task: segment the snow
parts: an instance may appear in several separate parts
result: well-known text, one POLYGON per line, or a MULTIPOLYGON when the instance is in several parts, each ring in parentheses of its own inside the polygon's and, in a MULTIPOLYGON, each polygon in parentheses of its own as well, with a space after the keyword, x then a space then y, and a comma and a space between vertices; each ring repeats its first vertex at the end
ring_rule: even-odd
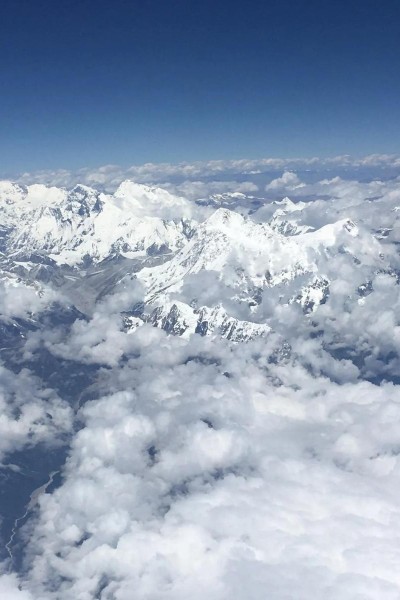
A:
POLYGON ((77 186, 69 192, 63 189, 51 188, 37 184, 29 186, 25 190, 18 185, 7 182, 0 187, 0 209, 3 223, 10 231, 9 239, 10 251, 26 253, 45 250, 57 263, 78 264, 88 255, 95 261, 102 261, 114 252, 126 252, 128 256, 136 252, 142 252, 153 245, 166 246, 171 250, 175 250, 185 242, 180 217, 174 221, 167 221, 151 214, 156 212, 158 201, 158 210, 165 205, 167 211, 187 206, 184 201, 156 188, 150 188, 129 182, 122 184, 114 196, 101 194, 86 186, 77 186))
POLYGON ((154 187, 138 184, 130 180, 126 180, 120 184, 112 198, 113 202, 122 210, 126 210, 138 216, 162 216, 162 218, 170 219, 180 217, 190 217, 192 211, 189 202, 183 198, 175 196, 162 188, 154 187))

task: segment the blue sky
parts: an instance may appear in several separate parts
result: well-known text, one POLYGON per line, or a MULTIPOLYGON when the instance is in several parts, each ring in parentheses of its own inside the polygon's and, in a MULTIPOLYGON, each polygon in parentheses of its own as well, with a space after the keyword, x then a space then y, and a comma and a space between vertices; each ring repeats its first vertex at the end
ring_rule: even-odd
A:
POLYGON ((326 156, 344 153, 363 155, 374 152, 398 153, 400 135, 400 50, 400 3, 396 0, 299 1, 151 0, 62 0, 2 0, 0 26, 0 170, 1 174, 48 168, 75 168, 111 163, 130 164, 270 156, 326 156))

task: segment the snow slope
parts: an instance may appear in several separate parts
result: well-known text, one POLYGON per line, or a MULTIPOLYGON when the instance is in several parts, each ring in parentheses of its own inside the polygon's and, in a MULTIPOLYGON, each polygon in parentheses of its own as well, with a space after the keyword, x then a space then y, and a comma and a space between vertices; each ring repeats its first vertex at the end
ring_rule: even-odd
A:
POLYGON ((117 253, 127 256, 140 252, 153 252, 161 250, 165 253, 173 251, 182 246, 191 230, 190 220, 182 218, 190 213, 190 206, 186 201, 157 188, 150 188, 127 182, 122 183, 113 196, 101 193, 91 188, 79 185, 69 191, 40 185, 33 185, 25 188, 9 182, 2 182, 0 186, 0 215, 6 249, 9 254, 39 252, 44 253, 60 264, 78 265, 86 258, 98 262, 117 253), (159 206, 165 206, 165 211, 159 209, 158 214, 171 215, 174 211, 174 218, 168 220, 154 215, 157 202, 159 206))
MULTIPOLYGON (((0 182, 0 224, 3 273, 17 275, 29 284, 38 279, 68 291, 69 296, 83 310, 91 301, 86 302, 84 296, 99 298, 129 283, 134 273, 144 289, 144 309, 139 318, 132 309, 127 311, 125 326, 132 329, 145 322, 185 336, 195 332, 208 335, 216 332, 231 339, 247 339, 268 333, 270 327, 265 321, 264 298, 275 304, 299 303, 305 312, 313 311, 329 298, 331 282, 338 268, 359 264, 357 284, 367 286, 371 273, 380 270, 388 272, 390 268, 379 237, 342 214, 340 219, 316 227, 305 222, 311 206, 304 202, 295 203, 286 197, 245 215, 227 208, 202 208, 162 189, 124 181, 112 196, 80 184, 69 190, 35 184, 25 187, 9 182, 0 182), (260 218, 264 213, 270 217, 264 222, 260 218)), ((254 198, 232 193, 229 199, 252 205, 254 198)))

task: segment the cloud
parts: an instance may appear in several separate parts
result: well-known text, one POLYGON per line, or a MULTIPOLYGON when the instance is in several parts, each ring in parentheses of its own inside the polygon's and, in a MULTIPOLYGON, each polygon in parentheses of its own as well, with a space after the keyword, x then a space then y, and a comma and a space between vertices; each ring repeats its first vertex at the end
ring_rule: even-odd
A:
POLYGON ((47 286, 41 285, 27 285, 22 283, 15 275, 0 281, 0 315, 4 317, 19 317, 23 318, 42 311, 45 307, 59 299, 59 295, 54 290, 47 286))
POLYGON ((255 194, 258 190, 258 186, 250 181, 239 182, 235 181, 195 181, 187 180, 179 184, 166 184, 166 187, 172 190, 176 193, 182 194, 186 198, 190 200, 207 199, 211 196, 217 194, 229 193, 233 192, 236 194, 255 194))
POLYGON ((60 295, 49 288, 23 284, 17 277, 10 277, 0 282, 0 324, 2 335, 1 350, 5 360, 0 362, 0 461, 5 460, 8 454, 24 447, 32 447, 40 443, 52 445, 60 444, 69 432, 72 425, 72 412, 68 404, 52 389, 46 386, 41 379, 28 368, 22 364, 19 355, 19 349, 23 346, 28 332, 39 327, 38 315, 49 309, 55 299, 59 299, 60 295))
POLYGON ((237 176, 248 175, 252 174, 257 176, 261 172, 278 172, 294 170, 308 170, 350 168, 356 169, 385 168, 400 169, 400 157, 396 155, 374 154, 359 158, 351 157, 347 155, 328 158, 272 158, 204 161, 174 164, 166 163, 149 163, 142 165, 134 165, 126 167, 118 165, 106 165, 96 168, 84 168, 74 171, 63 169, 52 171, 27 172, 19 175, 16 179, 19 183, 30 184, 37 182, 70 188, 79 183, 102 188, 106 191, 114 191, 122 181, 128 179, 147 184, 181 184, 186 181, 198 181, 204 178, 209 180, 220 181, 225 178, 229 181, 235 180, 237 176))
POLYGON ((276 364, 269 362, 272 342, 257 342, 234 348, 222 342, 195 337, 185 342, 153 329, 151 342, 141 330, 131 335, 137 350, 123 367, 106 372, 102 382, 108 394, 87 404, 80 413, 85 425, 74 438, 62 486, 51 495, 42 495, 36 528, 30 542, 31 568, 27 575, 32 593, 46 598, 95 598, 100 595, 128 600, 134 588, 136 598, 228 598, 249 599, 298 597, 343 598, 395 598, 400 588, 396 564, 399 508, 394 490, 398 484, 398 389, 390 384, 378 386, 363 381, 338 385, 323 377, 313 377, 298 361, 276 364))
POLYGON ((17 374, 0 364, 0 461, 4 460, 8 453, 26 446, 33 446, 42 442, 52 445, 56 445, 62 442, 63 435, 69 432, 72 424, 72 412, 67 403, 60 399, 54 390, 44 387, 40 380, 27 369, 23 369, 17 374))
POLYGON ((8 575, 0 575, 0 597, 4 598, 4 600, 34 600, 32 595, 28 591, 22 590, 19 584, 15 575, 12 574, 8 575))
POLYGON ((285 171, 281 177, 274 179, 268 184, 266 185, 265 190, 268 191, 272 191, 289 189, 290 190, 300 186, 301 182, 298 176, 293 172, 289 171, 285 171))
POLYGON ((144 291, 139 280, 126 277, 120 284, 114 293, 97 302, 90 319, 79 318, 74 321, 67 334, 64 327, 37 330, 28 334, 24 350, 24 355, 27 359, 32 358, 39 349, 43 347, 57 356, 68 360, 77 361, 88 364, 116 365, 131 346, 132 339, 123 331, 122 312, 133 308, 135 304, 143 300, 144 291))

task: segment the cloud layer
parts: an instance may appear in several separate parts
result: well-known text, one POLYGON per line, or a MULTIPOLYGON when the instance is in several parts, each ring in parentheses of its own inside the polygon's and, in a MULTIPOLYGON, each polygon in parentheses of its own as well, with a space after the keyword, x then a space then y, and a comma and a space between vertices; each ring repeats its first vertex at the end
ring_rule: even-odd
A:
POLYGON ((368 169, 381 169, 400 170, 400 157, 396 155, 373 154, 359 159, 346 155, 329 158, 294 158, 290 159, 276 158, 203 161, 176 164, 162 163, 150 163, 125 167, 117 165, 105 165, 98 168, 85 168, 75 171, 63 169, 52 171, 27 172, 19 175, 16 180, 22 184, 43 183, 70 188, 79 183, 102 188, 108 191, 114 191, 122 181, 128 179, 147 184, 161 184, 181 193, 187 197, 202 196, 223 191, 254 191, 253 179, 263 173, 277 173, 285 171, 329 170, 333 172, 341 169, 360 170, 368 174, 368 169), (213 183, 211 188, 204 187, 207 181, 213 183), (223 181, 228 182, 224 189, 221 185, 223 181), (243 183, 243 178, 248 180, 243 183))
POLYGON ((269 360, 274 345, 259 342, 233 348, 214 341, 193 339, 186 343, 153 329, 141 329, 132 335, 138 357, 105 375, 103 384, 108 394, 82 408, 83 429, 75 436, 62 487, 51 495, 41 496, 39 516, 31 540, 30 586, 38 598, 86 599, 100 597, 128 600, 134 588, 137 598, 230 598, 309 598, 312 593, 319 598, 397 598, 400 582, 397 572, 399 510, 395 490, 398 485, 399 391, 391 384, 376 386, 367 382, 336 384, 323 377, 312 377, 297 360, 276 365, 269 360))

